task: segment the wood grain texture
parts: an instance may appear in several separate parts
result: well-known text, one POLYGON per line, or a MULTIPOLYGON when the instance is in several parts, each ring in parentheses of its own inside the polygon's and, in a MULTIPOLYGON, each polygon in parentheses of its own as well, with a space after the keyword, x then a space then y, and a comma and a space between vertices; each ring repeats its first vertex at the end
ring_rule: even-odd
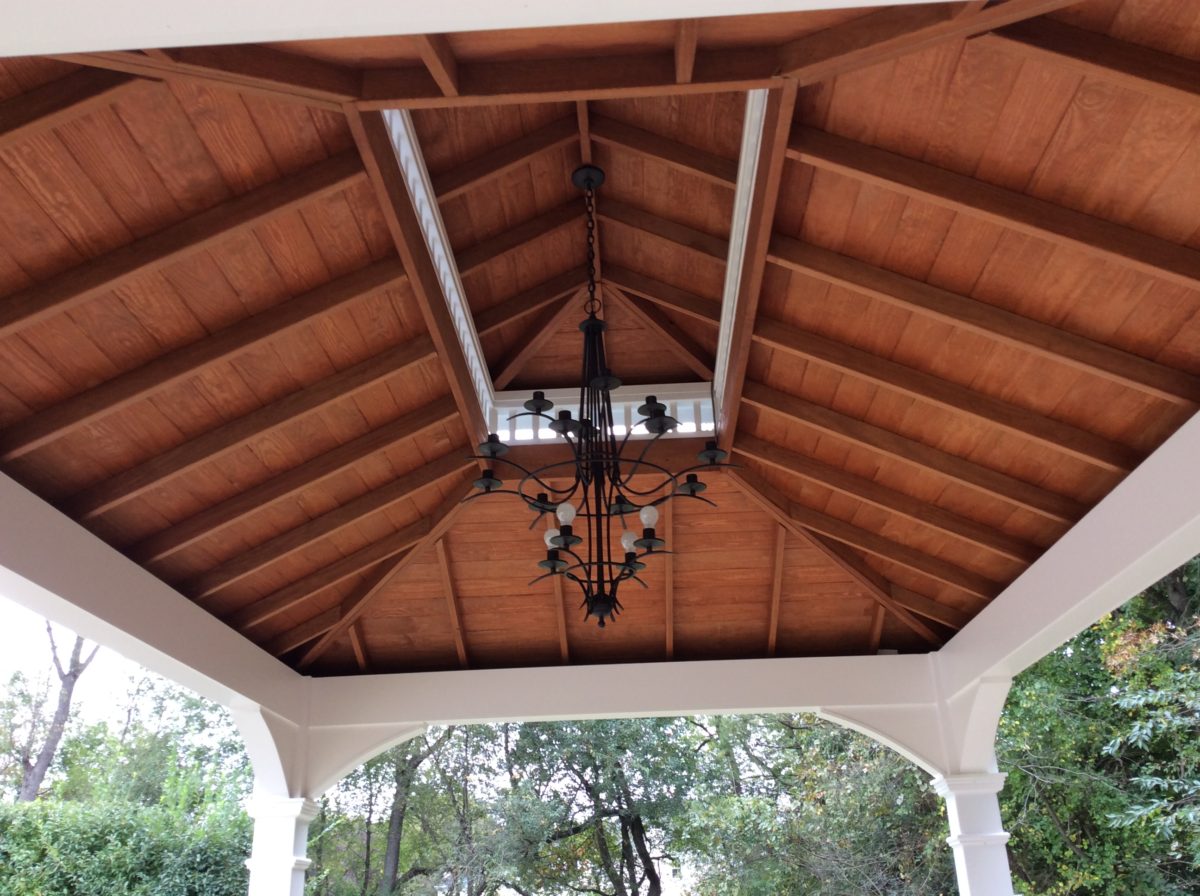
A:
POLYGON ((575 141, 579 135, 574 118, 560 118, 549 124, 431 178, 434 190, 440 202, 444 203, 498 178, 515 169, 528 164, 530 157, 545 153, 575 141))
POLYGON ((430 74, 444 95, 453 97, 459 95, 458 72, 458 65, 445 34, 427 34, 415 36, 421 57, 430 74))
POLYGON ((63 123, 107 105, 136 88, 147 86, 146 82, 124 74, 90 69, 82 69, 0 102, 0 152, 43 133, 49 132, 63 123))

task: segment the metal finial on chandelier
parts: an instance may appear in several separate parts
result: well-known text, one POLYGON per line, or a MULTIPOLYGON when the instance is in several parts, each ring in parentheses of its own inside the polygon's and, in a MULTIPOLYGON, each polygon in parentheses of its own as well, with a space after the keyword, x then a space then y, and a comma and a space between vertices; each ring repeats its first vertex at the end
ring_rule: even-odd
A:
POLYGON ((653 394, 638 408, 639 420, 618 439, 614 423, 611 393, 622 384, 608 367, 605 345, 606 326, 596 280, 596 230, 595 193, 605 180, 604 172, 592 164, 576 168, 571 181, 584 192, 587 240, 587 298, 583 309, 587 316, 579 326, 583 334, 583 353, 577 418, 568 408, 551 415, 553 403, 539 390, 524 404, 526 411, 508 419, 531 417, 543 420, 571 448, 571 459, 528 470, 505 457, 510 448, 493 433, 478 448, 478 457, 490 464, 474 484, 483 494, 515 494, 536 514, 530 529, 547 513, 554 513, 558 525, 544 532, 545 556, 536 565, 546 571, 529 584, 558 575, 577 583, 582 592, 585 617, 596 617, 600 628, 620 613, 619 587, 629 580, 648 587, 638 574, 651 556, 668 553, 666 541, 657 532, 660 505, 678 496, 716 505, 699 494, 706 488, 695 471, 721 466, 728 454, 710 441, 698 456, 699 463, 675 474, 646 457, 657 441, 680 425, 653 394), (493 468, 500 464, 520 475, 515 487, 506 490, 493 468), (624 452, 637 428, 650 436, 640 451, 624 452), (614 522, 623 532, 614 544, 614 522), (630 529, 626 517, 636 515, 635 528, 630 529))

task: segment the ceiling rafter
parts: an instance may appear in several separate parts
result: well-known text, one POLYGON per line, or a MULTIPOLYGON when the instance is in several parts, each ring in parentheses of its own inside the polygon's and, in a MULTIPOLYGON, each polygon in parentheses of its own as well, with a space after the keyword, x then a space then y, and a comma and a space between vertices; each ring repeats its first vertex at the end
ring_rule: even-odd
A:
POLYGON ((579 306, 580 292, 576 293, 560 301, 558 305, 546 308, 537 319, 530 323, 524 336, 494 368, 493 377, 494 387, 498 390, 506 389, 519 374, 528 362, 557 332, 566 321, 571 313, 577 311, 579 306))
MULTIPOLYGON (((775 543, 772 555, 772 573, 771 596, 766 653, 767 657, 773 657, 776 653, 778 630, 783 586, 784 582, 784 562, 785 558, 787 529, 783 524, 777 522, 775 543)), ((881 612, 884 607, 880 604, 878 608, 881 612)))
POLYGON ((444 537, 437 539, 434 545, 442 588, 446 600, 450 624, 460 668, 465 669, 469 667, 468 655, 458 607, 457 597, 450 568, 450 563, 444 537))
POLYGON ((266 652, 278 657, 290 652, 319 637, 335 625, 341 614, 341 608, 336 606, 324 611, 293 628, 270 639, 261 645, 266 652))
POLYGON ((970 545, 1027 565, 1032 563, 1042 554, 1042 548, 1013 537, 996 528, 947 510, 930 501, 921 500, 845 471, 749 435, 740 434, 734 442, 734 451, 793 477, 811 482, 825 488, 947 534, 970 545))
POLYGON ((431 256, 417 208, 400 169, 389 128, 379 113, 359 113, 348 106, 345 115, 395 246, 409 274, 409 284, 436 350, 439 361, 469 437, 477 442, 486 439, 487 428, 468 360, 445 299, 437 265, 431 256))
POLYGON ((698 46, 699 19, 680 19, 677 25, 674 49, 675 79, 678 84, 688 84, 692 79, 694 71, 698 46))
POLYGON ((872 617, 871 625, 868 640, 868 649, 869 653, 877 653, 880 648, 882 640, 882 634, 886 613, 884 607, 880 604, 876 604, 872 617))
POLYGON ((891 597, 899 604, 919 615, 955 630, 961 630, 973 617, 968 613, 899 586, 892 583, 890 589, 891 597))
POLYGON ((768 487, 765 482, 749 469, 728 470, 729 477, 747 497, 786 529, 812 545, 865 589, 868 595, 930 644, 941 646, 942 639, 907 610, 891 598, 889 584, 879 575, 849 555, 830 551, 828 543, 818 540, 816 534, 795 519, 790 512, 790 502, 772 496, 779 492, 768 487))
POLYGON ((362 621, 358 618, 348 629, 349 640, 360 672, 365 673, 369 672, 370 662, 366 649, 362 621))
POLYGON ((595 115, 591 121, 591 136, 594 141, 621 148, 664 163, 678 170, 702 177, 710 182, 732 189, 736 185, 737 173, 737 162, 606 116, 595 115))
POLYGON ((250 440, 278 429, 292 421, 344 400, 415 365, 434 357, 434 346, 428 336, 422 335, 401 345, 387 349, 356 364, 204 433, 144 462, 113 475, 78 493, 66 502, 70 513, 81 519, 91 519, 207 462, 217 459, 250 440))
POLYGON ((785 268, 858 293, 956 326, 1103 378, 1188 407, 1200 404, 1200 377, 974 299, 778 234, 772 238, 769 260, 785 268))
POLYGON ((57 314, 61 314, 132 279, 163 268, 172 263, 332 193, 344 190, 366 174, 354 151, 349 151, 257 188, 143 238, 116 249, 6 297, 0 308, 0 338, 57 314))
POLYGON ((419 408, 262 482, 239 491, 228 498, 142 540, 127 551, 127 555, 144 565, 157 562, 215 534, 276 503, 301 493, 371 457, 447 422, 452 417, 443 398, 419 408))
POLYGON ((444 500, 426 520, 429 526, 429 531, 418 545, 397 559, 382 562, 368 576, 359 587, 342 602, 340 620, 318 640, 300 659, 297 665, 300 671, 305 671, 329 648, 346 629, 362 616, 369 607, 396 577, 400 575, 431 543, 439 539, 446 533, 463 506, 462 501, 472 487, 468 484, 460 483, 448 491, 444 500))
POLYGON ((471 272, 481 269, 489 263, 536 240, 571 225, 582 225, 583 219, 579 203, 573 199, 518 225, 463 249, 456 253, 460 271, 464 279, 471 272))
POLYGON ((286 299, 257 314, 237 322, 209 336, 179 348, 69 398, 7 428, 0 433, 0 460, 11 461, 51 442, 77 427, 114 413, 195 375, 212 365, 235 357, 265 342, 279 338, 335 310, 402 281, 406 275, 399 261, 393 258, 369 265, 293 298, 286 299))
POLYGON ((474 465, 474 461, 460 448, 402 475, 304 523, 271 538, 221 564, 194 577, 181 585, 181 590, 197 601, 209 599, 249 576, 377 513, 405 501, 474 465))
POLYGON ((430 532, 431 526, 428 518, 423 518, 356 551, 255 601, 226 618, 227 624, 244 633, 284 613, 304 605, 325 590, 367 570, 379 563, 414 549, 430 532))
POLYGON ((582 267, 572 269, 543 282, 513 297, 501 301, 489 308, 475 314, 474 319, 476 330, 480 337, 492 334, 504 327, 552 305, 561 299, 577 291, 586 281, 586 270, 582 267))
POLYGON ((742 395, 743 402, 851 444, 953 480, 982 494, 1028 510, 1063 525, 1063 530, 1083 516, 1087 508, 1074 499, 1049 491, 981 465, 811 402, 754 382, 747 382, 742 395))
POLYGON ((582 164, 591 164, 593 160, 589 107, 586 99, 576 100, 576 123, 580 149, 580 156, 582 164))
POLYGON ((726 261, 728 250, 728 240, 661 217, 617 200, 608 199, 597 207, 597 214, 601 220, 631 228, 708 256, 722 264, 726 261))
POLYGON ((578 139, 577 123, 574 117, 565 117, 556 120, 526 135, 455 166, 430 179, 439 202, 446 202, 500 177, 516 168, 529 163, 532 158, 570 144, 578 139))
POLYGON ((1200 252, 1124 226, 1027 195, 809 127, 796 129, 788 154, 797 161, 867 182, 915 199, 959 212, 1184 286, 1189 289, 1200 289, 1200 252))
POLYGON ((1200 105, 1200 61, 1169 54, 1049 19, 1038 19, 1012 25, 978 38, 987 45, 1062 67, 1154 97, 1195 107, 1200 105))
POLYGON ((422 61, 431 76, 445 96, 454 97, 459 95, 458 63, 445 34, 423 34, 415 37, 422 61))
POLYGON ((84 68, 25 92, 0 101, 0 152, 104 106, 111 104, 134 89, 147 85, 145 81, 120 73, 84 68))
POLYGON ((630 312, 641 325, 656 335, 666 349, 692 370, 701 380, 711 381, 714 373, 712 355, 672 322, 657 306, 645 300, 630 295, 609 283, 606 293, 630 312))

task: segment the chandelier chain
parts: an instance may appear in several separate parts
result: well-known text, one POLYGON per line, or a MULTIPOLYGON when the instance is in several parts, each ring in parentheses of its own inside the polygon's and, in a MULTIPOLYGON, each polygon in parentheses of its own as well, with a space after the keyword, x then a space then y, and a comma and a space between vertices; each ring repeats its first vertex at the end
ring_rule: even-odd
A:
POLYGON ((601 309, 601 304, 596 294, 595 239, 596 224, 595 215, 595 197, 594 188, 590 179, 585 190, 586 225, 587 231, 587 256, 588 298, 584 310, 590 315, 597 315, 601 309))

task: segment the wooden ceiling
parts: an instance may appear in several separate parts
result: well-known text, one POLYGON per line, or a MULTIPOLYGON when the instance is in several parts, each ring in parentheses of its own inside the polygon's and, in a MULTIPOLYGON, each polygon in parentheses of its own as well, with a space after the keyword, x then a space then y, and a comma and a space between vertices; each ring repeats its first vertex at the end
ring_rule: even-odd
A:
MULTIPOLYGON (((267 650, 310 674, 937 649, 1189 417, 1200 403, 1200 6, 1189 0, 1009 0, 598 26, 0 59, 0 468, 267 650), (524 510, 498 497, 464 504, 484 424, 414 211, 385 146, 380 109, 409 108, 495 386, 525 389, 571 385, 578 367, 584 216, 568 174, 584 159, 609 172, 598 203, 600 266, 613 369, 628 383, 712 379, 748 89, 770 89, 718 435, 740 467, 708 477, 718 511, 683 502, 662 523, 676 554, 652 566, 615 627, 584 625, 576 593, 532 579, 542 542, 524 510)), ((680 466, 697 447, 686 438, 658 446, 680 466)), ((514 449, 530 463, 550 457, 552 446, 514 449)))

